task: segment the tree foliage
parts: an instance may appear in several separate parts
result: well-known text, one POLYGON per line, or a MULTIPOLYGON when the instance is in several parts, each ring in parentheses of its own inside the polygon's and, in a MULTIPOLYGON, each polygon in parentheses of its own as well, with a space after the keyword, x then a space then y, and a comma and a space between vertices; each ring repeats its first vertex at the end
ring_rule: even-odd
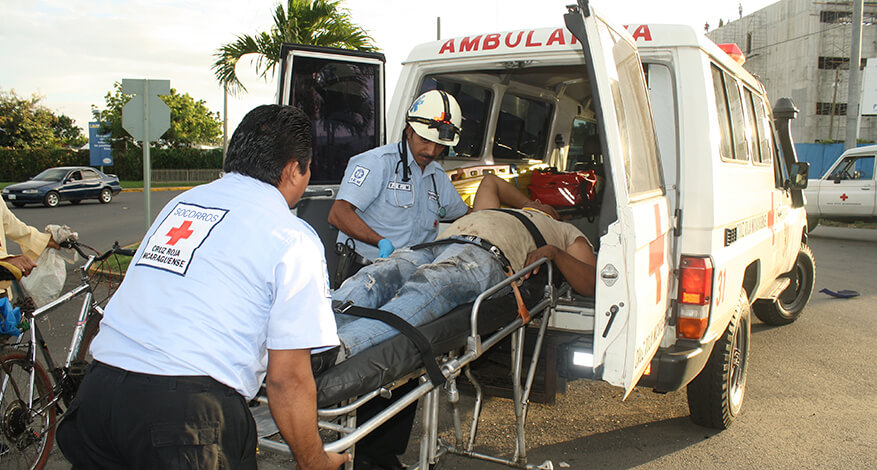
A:
POLYGON ((212 68, 219 82, 232 94, 246 90, 236 75, 235 68, 238 62, 245 54, 257 53, 256 70, 263 79, 267 79, 267 74, 273 72, 280 60, 282 43, 291 43, 371 51, 377 50, 372 39, 363 28, 353 22, 348 10, 339 8, 342 0, 287 0, 286 9, 281 2, 277 5, 273 14, 274 24, 269 31, 258 33, 254 36, 242 35, 232 42, 221 46, 215 53, 216 60, 212 68))
MULTIPOLYGON (((159 147, 182 148, 189 148, 199 145, 218 145, 221 136, 222 126, 219 112, 210 112, 204 100, 196 100, 187 93, 179 94, 176 89, 171 88, 171 94, 159 98, 170 108, 170 127, 157 142, 159 147)), ((122 126, 122 109, 134 95, 122 93, 120 82, 116 82, 112 91, 105 96, 106 108, 101 110, 92 105, 92 112, 97 120, 103 123, 101 132, 110 133, 113 148, 126 148, 134 141, 122 126)))
POLYGON ((14 91, 6 92, 0 91, 0 148, 33 149, 47 149, 67 147, 80 147, 86 143, 87 139, 82 133, 82 129, 76 126, 74 119, 62 114, 56 114, 41 104, 43 97, 35 94, 28 98, 18 96, 14 91))

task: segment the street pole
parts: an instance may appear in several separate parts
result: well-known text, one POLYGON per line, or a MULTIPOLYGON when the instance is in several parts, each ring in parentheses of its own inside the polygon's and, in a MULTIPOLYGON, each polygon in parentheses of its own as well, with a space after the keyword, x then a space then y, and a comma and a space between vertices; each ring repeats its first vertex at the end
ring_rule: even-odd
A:
POLYGON ((857 143, 860 108, 860 73, 861 53, 863 10, 863 0, 853 0, 851 51, 849 66, 848 95, 846 118, 846 130, 845 149, 855 148, 857 143))
POLYGON ((222 167, 221 171, 224 171, 224 167, 227 153, 228 143, 228 96, 227 85, 223 85, 223 140, 222 163, 222 167))
MULTIPOLYGON (((148 137, 148 131, 150 127, 149 122, 149 99, 144 99, 144 122, 143 126, 144 132, 147 136, 142 142, 143 148, 143 172, 144 184, 145 206, 145 221, 146 231, 148 232, 151 222, 151 172, 150 149, 150 141, 148 137)), ((144 96, 149 98, 149 80, 144 80, 144 96)))

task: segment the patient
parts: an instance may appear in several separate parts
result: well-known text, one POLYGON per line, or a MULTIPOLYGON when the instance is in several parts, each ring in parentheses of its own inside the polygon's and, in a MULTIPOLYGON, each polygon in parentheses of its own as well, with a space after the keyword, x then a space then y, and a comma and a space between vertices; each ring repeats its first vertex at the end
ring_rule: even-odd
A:
MULTIPOLYGON (((592 246, 582 232, 572 225, 556 220, 557 214, 552 207, 529 200, 513 185, 493 175, 487 175, 479 187, 474 200, 474 212, 459 219, 440 235, 438 239, 475 239, 476 244, 464 241, 398 250, 389 257, 377 260, 347 280, 333 293, 333 300, 343 302, 352 301, 354 305, 388 311, 416 326, 432 321, 458 306, 472 301, 482 292, 503 280, 507 275, 503 268, 507 265, 515 272, 545 256, 552 261, 577 293, 592 295, 595 287, 596 259, 592 246), (492 210, 502 205, 512 207, 532 221, 547 243, 539 249, 525 225, 513 215, 492 210), (497 255, 487 249, 492 244, 502 253, 497 255)), ((338 359, 342 360, 396 335, 398 331, 383 322, 338 313, 335 317, 342 346, 338 359)))

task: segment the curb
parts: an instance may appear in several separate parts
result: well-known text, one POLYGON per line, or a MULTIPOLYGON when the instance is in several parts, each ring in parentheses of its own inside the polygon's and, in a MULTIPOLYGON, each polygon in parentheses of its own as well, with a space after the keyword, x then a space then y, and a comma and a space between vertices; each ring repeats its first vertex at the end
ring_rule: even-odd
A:
MULTIPOLYGON (((195 186, 180 186, 178 187, 169 187, 151 188, 151 192, 162 191, 170 191, 187 190, 192 188, 195 186)), ((144 192, 144 188, 123 188, 121 192, 144 192)))

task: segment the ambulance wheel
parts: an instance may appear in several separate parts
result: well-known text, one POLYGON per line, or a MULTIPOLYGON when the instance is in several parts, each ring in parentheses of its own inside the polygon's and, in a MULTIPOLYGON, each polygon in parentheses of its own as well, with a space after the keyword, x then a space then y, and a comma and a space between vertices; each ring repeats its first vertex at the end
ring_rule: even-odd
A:
POLYGON ((726 429, 736 418, 740 412, 744 399, 750 340, 750 306, 746 293, 741 291, 735 312, 725 331, 717 341, 703 370, 687 386, 688 403, 692 421, 699 425, 716 429, 726 429))
POLYGON ((765 300, 759 300, 754 303, 753 310, 757 318, 767 324, 777 326, 789 324, 795 321, 809 302, 815 285, 815 261, 811 249, 806 244, 802 244, 793 268, 787 275, 791 281, 790 285, 783 291, 775 301, 765 300))

